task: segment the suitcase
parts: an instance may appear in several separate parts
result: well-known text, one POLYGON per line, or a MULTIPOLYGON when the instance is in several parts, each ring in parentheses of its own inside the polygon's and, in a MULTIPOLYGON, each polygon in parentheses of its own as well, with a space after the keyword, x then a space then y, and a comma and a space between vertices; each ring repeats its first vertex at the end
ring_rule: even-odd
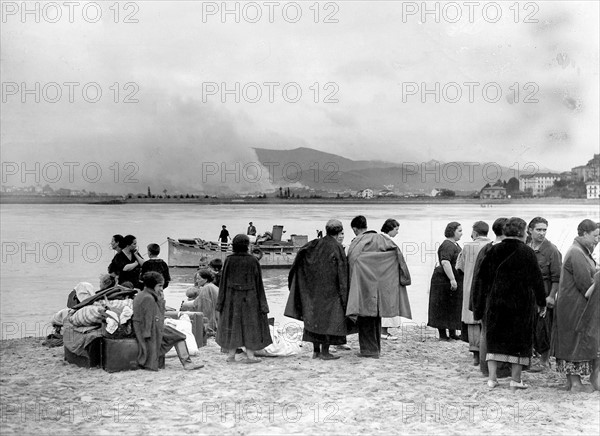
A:
POLYGON ((103 339, 101 338, 96 338, 86 347, 87 355, 83 357, 72 352, 66 347, 64 347, 64 360, 79 367, 88 368, 100 367, 102 363, 103 339))
POLYGON ((138 358, 138 345, 137 340, 133 338, 121 339, 117 339, 103 338, 102 359, 102 368, 108 372, 115 372, 139 369, 137 358, 138 358))

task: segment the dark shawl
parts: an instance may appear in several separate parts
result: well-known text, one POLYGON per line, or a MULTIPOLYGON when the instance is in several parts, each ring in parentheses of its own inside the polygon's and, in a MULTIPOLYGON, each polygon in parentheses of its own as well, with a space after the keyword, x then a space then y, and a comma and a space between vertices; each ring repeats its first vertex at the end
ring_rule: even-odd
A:
POLYGON ((153 290, 144 289, 135 296, 133 303, 133 326, 135 335, 139 345, 138 356, 138 364, 148 369, 157 371, 159 368, 159 357, 161 353, 161 348, 164 325, 164 320, 165 306, 164 299, 153 290))
POLYGON ((331 235, 326 237, 312 240, 299 250, 290 271, 288 278, 288 287, 290 291, 285 310, 284 315, 304 322, 304 328, 310 332, 323 335, 346 336, 345 313, 348 300, 348 263, 343 247, 331 235))
POLYGON ((485 257, 494 244, 493 242, 484 246, 479 252, 475 263, 471 288, 471 292, 469 304, 469 309, 473 312, 474 320, 482 320, 485 309, 487 292, 482 289, 480 275, 481 265, 485 257))
POLYGON ((226 258, 221 279, 216 309, 220 314, 217 331, 216 342, 224 348, 231 349, 244 346, 251 350, 261 350, 272 343, 267 316, 269 309, 264 289, 259 261, 253 256, 248 253, 234 253, 226 258))
MULTIPOLYGON (((488 353, 503 354, 520 357, 530 357, 532 352, 533 330, 536 313, 536 304, 541 307, 545 307, 545 290, 541 272, 534 251, 518 239, 507 238, 497 245, 493 245, 483 259, 479 273, 480 295, 485 298, 486 303, 483 318, 486 328, 486 336, 488 353)), ((476 308, 479 314, 482 308, 476 308)))
POLYGON ((595 262, 581 237, 577 237, 565 256, 563 264, 554 312, 554 319, 552 337, 552 355, 559 359, 575 362, 580 361, 592 360, 597 358, 597 344, 593 335, 581 335, 576 332, 576 327, 588 303, 584 295, 592 284, 595 271, 595 262))

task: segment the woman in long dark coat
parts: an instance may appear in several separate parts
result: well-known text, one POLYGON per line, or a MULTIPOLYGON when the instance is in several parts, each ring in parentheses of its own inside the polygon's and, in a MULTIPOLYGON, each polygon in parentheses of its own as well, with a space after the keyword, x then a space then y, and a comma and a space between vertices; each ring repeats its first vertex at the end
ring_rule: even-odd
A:
POLYGON ((596 264, 591 254, 598 241, 599 230, 596 223, 587 218, 578 225, 578 235, 565 256, 562 268, 556 305, 552 336, 552 355, 556 356, 557 366, 557 371, 566 375, 567 379, 567 389, 574 392, 591 391, 593 387, 581 384, 581 376, 589 376, 594 370, 596 386, 599 362, 597 335, 585 334, 581 331, 577 332, 577 324, 585 310, 588 303, 585 294, 593 283, 593 277, 596 271, 596 264))
POLYGON ((233 254, 226 258, 220 284, 216 310, 220 313, 217 332, 216 341, 220 346, 228 350, 228 362, 234 362, 236 349, 242 346, 246 348, 247 358, 245 363, 254 363, 262 361, 254 356, 254 351, 263 349, 272 343, 267 316, 269 309, 264 289, 259 261, 248 252, 249 242, 248 236, 239 233, 232 241, 233 254))
POLYGON ((526 223, 522 219, 513 217, 508 220, 504 227, 505 239, 500 243, 491 247, 482 261, 477 282, 479 298, 478 306, 473 308, 475 313, 483 313, 483 319, 486 329, 487 355, 489 374, 488 387, 493 388, 497 386, 497 362, 511 362, 512 379, 509 386, 514 390, 528 388, 521 380, 522 366, 529 366, 531 361, 534 319, 536 315, 536 303, 540 310, 539 316, 545 316, 546 294, 543 280, 534 251, 525 245, 526 235, 526 223))
POLYGON ((451 222, 446 227, 444 234, 446 239, 438 249, 438 260, 440 265, 436 266, 431 281, 429 300, 428 323, 427 325, 438 329, 440 341, 446 341, 451 339, 460 340, 455 331, 461 328, 462 294, 462 273, 455 268, 457 259, 461 249, 456 242, 462 238, 462 228, 459 222, 451 222), (445 334, 447 328, 450 335, 445 334))

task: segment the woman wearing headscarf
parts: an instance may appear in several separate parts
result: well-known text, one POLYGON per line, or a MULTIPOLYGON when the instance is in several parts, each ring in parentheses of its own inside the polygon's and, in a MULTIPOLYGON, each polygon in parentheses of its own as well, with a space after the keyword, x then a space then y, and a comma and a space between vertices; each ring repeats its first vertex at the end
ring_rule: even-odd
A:
POLYGON ((461 339, 456 335, 456 330, 461 328, 462 294, 462 273, 456 269, 456 262, 461 249, 457 242, 462 236, 462 228, 459 222, 450 222, 446 227, 444 234, 446 238, 439 247, 437 252, 439 264, 435 269, 431 279, 428 316, 428 326, 438 328, 440 341, 457 340, 461 339), (450 335, 445 334, 447 328, 450 335))
POLYGON ((235 362, 236 348, 245 347, 247 355, 246 363, 256 363, 262 361, 253 354, 257 350, 261 350, 272 343, 267 316, 269 309, 264 289, 259 261, 248 252, 249 244, 249 239, 247 235, 237 234, 232 243, 233 253, 225 259, 216 308, 220 314, 218 324, 216 342, 223 348, 228 350, 227 362, 235 362))
POLYGON ((591 254, 598 243, 599 231, 597 224, 586 218, 577 227, 578 235, 564 257, 555 307, 554 321, 552 333, 552 355, 556 357, 556 367, 558 372, 566 375, 567 381, 567 390, 574 392, 591 392, 594 387, 582 384, 581 377, 595 373, 596 380, 591 380, 597 385, 598 363, 598 346, 597 337, 576 331, 577 324, 585 310, 588 303, 586 295, 593 283, 593 278, 596 271, 596 263, 591 254))

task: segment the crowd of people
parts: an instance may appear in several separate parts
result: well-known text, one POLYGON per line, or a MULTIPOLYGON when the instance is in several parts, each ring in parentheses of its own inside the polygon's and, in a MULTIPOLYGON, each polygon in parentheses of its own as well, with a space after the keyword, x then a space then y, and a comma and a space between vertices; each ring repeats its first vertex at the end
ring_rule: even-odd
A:
MULTIPOLYGON (((546 237, 548 221, 539 216, 527 223, 520 218, 497 218, 491 227, 496 239, 488 239, 489 225, 481 220, 472 225, 471 240, 459 246, 463 231, 461 223, 451 221, 445 228, 443 241, 437 251, 437 261, 430 283, 428 325, 438 330, 440 341, 466 340, 475 364, 481 367, 490 390, 499 385, 498 377, 510 374, 510 389, 515 390, 528 388, 521 378, 521 371, 548 371, 554 356, 556 370, 566 377, 567 389, 574 392, 599 390, 600 344, 600 273, 592 254, 599 241, 599 224, 586 218, 577 227, 577 236, 565 256, 546 237), (590 377, 590 384, 583 384, 582 377, 590 377)), ((366 217, 358 215, 349 223, 355 237, 347 249, 343 246, 344 229, 340 220, 330 219, 325 226, 325 236, 312 240, 299 249, 288 276, 289 295, 284 315, 304 322, 302 340, 313 344, 313 359, 334 360, 341 358, 330 347, 349 349, 346 345, 348 335, 358 334, 359 358, 380 358, 382 339, 393 341, 396 337, 388 330, 401 326, 401 318, 411 319, 411 310, 406 287, 411 284, 411 276, 402 252, 393 239, 398 234, 400 223, 394 219, 387 219, 379 232, 368 229, 366 217)), ((181 311, 203 312, 206 332, 213 335, 230 362, 258 363, 262 360, 254 354, 273 343, 267 316, 269 310, 258 254, 250 251, 253 229, 249 228, 250 235, 238 234, 231 241, 233 252, 222 261, 218 259, 204 263, 194 277, 194 285, 185 292, 189 301, 182 302, 181 311), (235 359, 240 352, 244 359, 235 359)), ((164 319, 165 307, 163 291, 171 280, 167 264, 156 256, 161 252, 157 243, 148 245, 148 260, 138 254, 136 237, 115 235, 110 243, 117 252, 101 280, 101 288, 106 289, 116 284, 140 289, 133 301, 133 329, 140 346, 138 361, 141 367, 155 370, 164 366, 165 350, 185 344, 183 336, 159 320, 164 319)), ((69 296, 70 308, 91 292, 83 287, 69 296)), ((198 369, 188 357, 182 360, 185 369, 198 369)))

